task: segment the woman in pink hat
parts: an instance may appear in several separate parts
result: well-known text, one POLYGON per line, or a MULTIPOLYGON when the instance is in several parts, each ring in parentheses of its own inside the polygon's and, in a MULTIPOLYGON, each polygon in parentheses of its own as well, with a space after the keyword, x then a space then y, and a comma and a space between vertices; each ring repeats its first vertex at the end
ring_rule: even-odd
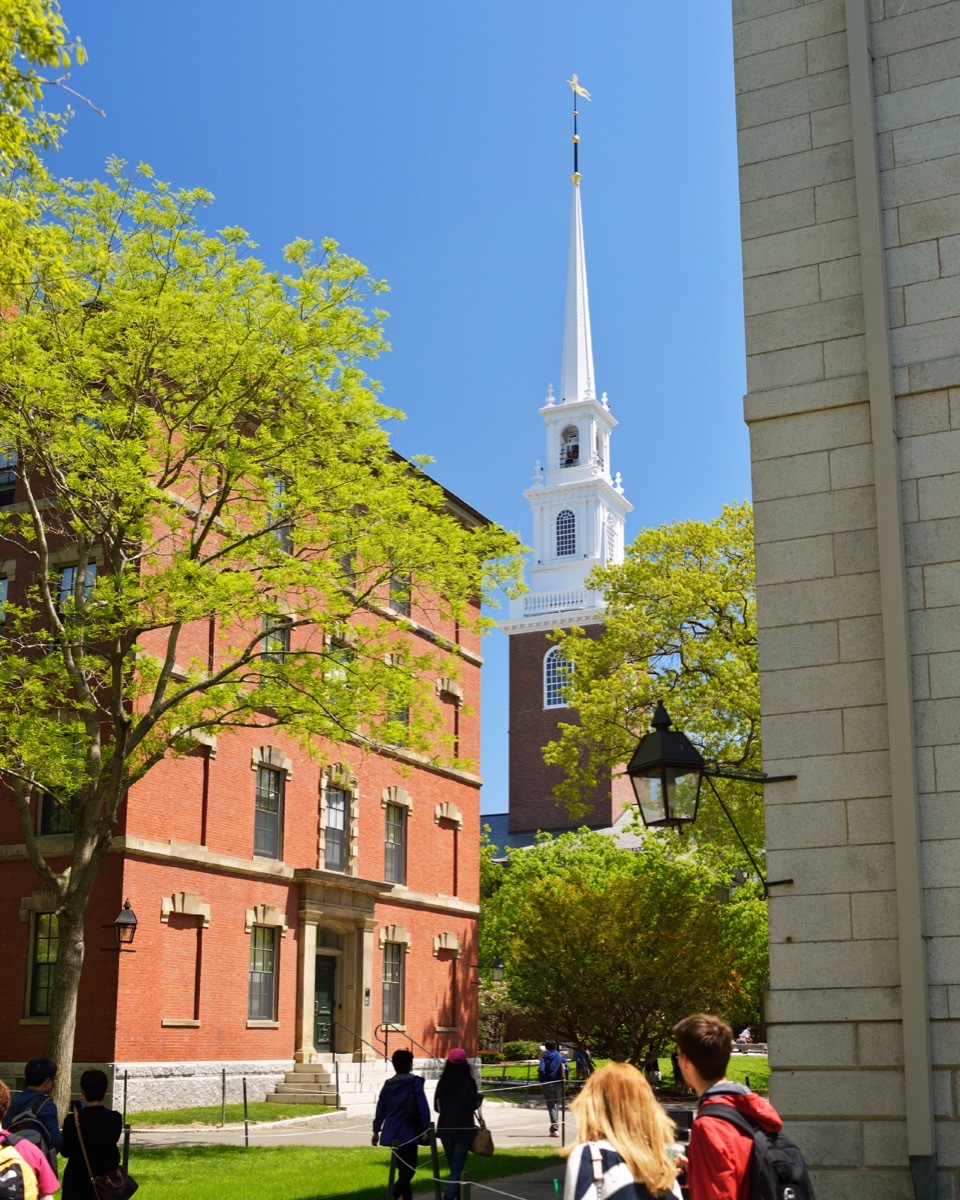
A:
POLYGON ((437 1131, 443 1146, 449 1170, 449 1178, 443 1200, 459 1200, 461 1176, 476 1129, 474 1115, 483 1101, 470 1067, 466 1051, 462 1047, 450 1050, 436 1089, 434 1107, 438 1114, 437 1131))

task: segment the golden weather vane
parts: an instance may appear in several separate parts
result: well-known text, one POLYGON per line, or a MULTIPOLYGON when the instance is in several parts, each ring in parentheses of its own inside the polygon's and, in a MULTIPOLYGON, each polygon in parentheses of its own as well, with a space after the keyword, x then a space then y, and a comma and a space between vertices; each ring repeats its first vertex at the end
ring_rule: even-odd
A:
POLYGON ((586 100, 591 100, 591 95, 579 82, 578 74, 574 73, 571 79, 566 81, 576 95, 583 96, 586 100))
MULTIPOLYGON (((572 140, 574 149, 574 173, 571 177, 575 185, 579 184, 581 178, 578 168, 578 152, 579 138, 577 130, 577 122, 578 112, 575 98, 573 114, 574 127, 572 140)), ((580 84, 578 76, 575 72, 570 79, 566 81, 571 88, 575 96, 581 96, 588 100, 592 99, 590 93, 580 84)))

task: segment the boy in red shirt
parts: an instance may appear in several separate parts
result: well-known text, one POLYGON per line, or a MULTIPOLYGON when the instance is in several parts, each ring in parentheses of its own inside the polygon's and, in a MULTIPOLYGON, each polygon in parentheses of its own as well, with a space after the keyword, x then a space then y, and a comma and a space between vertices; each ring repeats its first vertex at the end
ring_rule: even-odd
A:
POLYGON ((713 1105, 730 1105, 770 1133, 779 1132, 783 1122, 771 1104, 741 1084, 726 1081, 725 1074, 732 1050, 733 1038, 731 1028, 718 1018, 704 1014, 695 1014, 680 1021, 673 1030, 679 1053, 679 1066, 685 1082, 700 1098, 688 1148, 687 1183, 691 1200, 750 1200, 749 1170, 754 1141, 727 1121, 702 1115, 713 1105))

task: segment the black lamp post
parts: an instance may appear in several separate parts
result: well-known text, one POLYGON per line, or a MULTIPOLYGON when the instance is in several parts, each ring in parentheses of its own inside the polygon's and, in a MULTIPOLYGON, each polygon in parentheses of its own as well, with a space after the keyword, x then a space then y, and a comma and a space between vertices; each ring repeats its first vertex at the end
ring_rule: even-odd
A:
POLYGON ((114 923, 117 940, 117 947, 120 952, 124 952, 133 942, 138 924, 138 921, 131 907, 131 903, 128 897, 125 902, 121 911, 114 923))
POLYGON ((658 702, 652 719, 652 730, 641 739, 627 767, 644 824, 649 827, 672 827, 679 830, 695 821, 699 807, 702 782, 706 778, 766 891, 771 886, 794 882, 790 880, 767 881, 753 857, 713 781, 716 777, 759 782, 778 782, 795 779, 795 775, 770 776, 763 772, 738 771, 708 765, 683 732, 671 729, 672 722, 662 703, 658 702))
POLYGON ((641 739, 627 767, 643 821, 649 827, 673 827, 679 829, 696 819, 705 764, 701 755, 682 732, 669 730, 672 723, 662 703, 658 703, 652 720, 652 730, 641 739))

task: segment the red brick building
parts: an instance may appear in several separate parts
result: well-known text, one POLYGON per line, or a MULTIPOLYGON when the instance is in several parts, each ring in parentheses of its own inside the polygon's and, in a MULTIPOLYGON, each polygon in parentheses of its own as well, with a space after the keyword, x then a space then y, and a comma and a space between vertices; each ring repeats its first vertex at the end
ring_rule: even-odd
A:
MULTIPOLYGON (((387 1023, 391 1048, 411 1044, 417 1058, 443 1054, 454 1044, 476 1049, 476 945, 480 777, 472 770, 439 767, 400 747, 370 751, 348 743, 331 749, 323 768, 280 730, 245 729, 200 742, 184 758, 163 760, 129 793, 91 899, 85 923, 86 954, 79 998, 75 1063, 106 1065, 119 1079, 128 1071, 131 1109, 218 1101, 221 1069, 248 1076, 250 1098, 261 1098, 293 1064, 335 1053, 369 1057, 382 1047, 387 1023), (133 954, 117 954, 112 923, 127 897, 139 921, 133 954)), ((5 1036, 0 1075, 14 1083, 25 1061, 44 1052, 57 928, 52 903, 27 860, 14 802, 0 796, 0 925, 5 968, 0 1013, 5 1036)), ((479 762, 480 638, 414 602, 408 616, 402 604, 396 613, 412 642, 458 644, 459 678, 434 681, 444 724, 461 760, 479 762)), ((57 870, 72 841, 56 809, 33 813, 41 850, 57 870)), ((485 519, 449 493, 448 508, 468 525, 485 519)), ((14 589, 19 563, 4 563, 3 576, 14 589)))

